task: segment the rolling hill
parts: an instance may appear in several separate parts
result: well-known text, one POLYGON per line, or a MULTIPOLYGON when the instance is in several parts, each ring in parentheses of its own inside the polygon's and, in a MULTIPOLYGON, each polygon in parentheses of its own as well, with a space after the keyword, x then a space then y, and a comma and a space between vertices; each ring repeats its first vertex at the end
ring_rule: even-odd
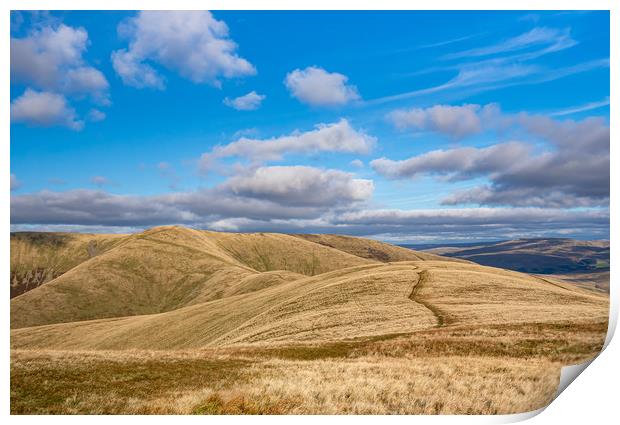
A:
POLYGON ((54 279, 81 263, 108 250, 122 242, 128 236, 124 235, 109 235, 31 232, 11 233, 10 252, 11 281, 10 292, 11 298, 26 292, 54 279))
MULTIPOLYGON (((419 247, 427 252, 445 256, 466 259, 484 265, 505 268, 521 272, 546 274, 561 273, 603 271, 609 270, 610 252, 609 241, 582 241, 570 239, 549 238, 547 239, 524 239, 476 244, 429 246, 419 247)), ((416 248, 416 246, 408 245, 407 247, 416 248)))
POLYGON ((507 413, 536 408, 547 402, 554 393, 560 366, 589 359, 599 351, 607 328, 609 297, 560 281, 476 264, 470 261, 421 252, 366 239, 332 235, 306 235, 221 233, 166 226, 124 236, 63 235, 69 242, 55 250, 48 246, 56 235, 15 235, 18 250, 11 262, 22 272, 61 263, 56 277, 11 299, 12 411, 26 413, 337 413, 507 413), (94 256, 83 252, 95 238, 102 247, 94 256), (454 384, 463 389, 454 403, 446 388, 454 384), (191 380, 187 368, 204 375, 204 381, 191 380), (42 386, 38 376, 55 376, 42 386), (494 387, 493 393, 480 400, 480 393, 494 387))
POLYGON ((290 280, 301 275, 313 275, 352 266, 368 264, 372 261, 286 235, 270 234, 239 234, 198 231, 179 227, 161 227, 123 238, 115 248, 81 262, 55 279, 11 300, 11 326, 18 327, 134 315, 159 313, 224 297, 229 294, 240 293, 290 280), (279 271, 275 273, 262 274, 262 272, 279 271))

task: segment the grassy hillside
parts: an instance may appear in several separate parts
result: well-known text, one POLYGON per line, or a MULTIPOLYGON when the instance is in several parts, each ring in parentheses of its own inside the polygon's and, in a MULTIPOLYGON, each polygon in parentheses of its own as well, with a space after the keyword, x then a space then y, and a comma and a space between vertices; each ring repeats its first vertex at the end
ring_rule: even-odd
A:
POLYGON ((605 296, 540 280, 526 275, 474 265, 434 261, 371 265, 343 269, 318 276, 282 283, 260 290, 184 307, 163 313, 17 329, 12 332, 12 348, 95 349, 182 349, 255 343, 325 342, 390 334, 407 333, 449 325, 460 326, 501 323, 506 324, 528 322, 545 323, 549 322, 576 323, 586 320, 601 321, 607 317, 608 302, 605 296))
POLYGON ((425 251, 441 255, 466 259, 485 265, 504 268, 529 273, 564 273, 602 271, 609 270, 610 250, 609 241, 581 241, 569 239, 553 238, 549 239, 523 239, 463 246, 435 246, 425 251))
MULTIPOLYGON (((11 412, 16 413, 160 413, 233 414, 258 413, 516 413, 540 408, 548 403, 556 391, 561 366, 589 360, 600 351, 607 329, 609 295, 589 291, 561 281, 418 252, 360 238, 319 235, 243 234, 208 232, 175 227, 161 227, 121 238, 94 256, 84 259, 54 279, 11 300, 11 412)), ((37 267, 36 255, 28 267, 37 267)))
POLYGON ((128 235, 109 235, 58 233, 20 232, 11 234, 10 255, 11 278, 10 276, 10 294, 11 298, 26 292, 52 280, 85 261, 103 253, 123 242, 128 235))
MULTIPOLYGON (((295 234, 296 237, 340 250, 359 257, 382 262, 410 261, 423 260, 438 260, 451 261, 449 258, 443 257, 429 253, 417 251, 374 240, 340 235, 312 234, 295 234)), ((461 261, 458 259, 453 259, 452 261, 461 261)))
POLYGON ((160 227, 125 238, 116 247, 79 264, 50 282, 13 299, 11 306, 11 326, 15 328, 55 323, 165 312, 186 306, 289 281, 301 274, 311 275, 350 266, 367 264, 371 262, 334 249, 285 235, 261 234, 228 234, 193 230, 179 227, 160 227), (260 271, 282 270, 263 276, 260 271))

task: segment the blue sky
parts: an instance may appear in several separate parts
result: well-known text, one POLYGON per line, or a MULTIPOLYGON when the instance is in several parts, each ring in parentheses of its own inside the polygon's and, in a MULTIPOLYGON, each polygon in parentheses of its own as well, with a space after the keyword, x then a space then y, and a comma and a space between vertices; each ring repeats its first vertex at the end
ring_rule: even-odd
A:
POLYGON ((609 238, 609 13, 600 12, 213 12, 13 12, 11 18, 11 217, 13 230, 132 231, 159 224, 179 224, 217 230, 347 233, 405 242, 560 236, 583 238, 609 238))

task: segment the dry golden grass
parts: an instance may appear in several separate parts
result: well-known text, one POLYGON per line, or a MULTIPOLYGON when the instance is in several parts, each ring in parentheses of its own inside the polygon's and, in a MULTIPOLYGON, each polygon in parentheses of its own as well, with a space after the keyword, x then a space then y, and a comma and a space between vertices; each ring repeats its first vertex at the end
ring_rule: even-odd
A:
POLYGON ((296 414, 488 414, 522 412, 540 408, 550 401, 557 387, 560 364, 533 357, 527 360, 519 358, 432 356, 416 358, 396 358, 373 355, 350 358, 317 359, 308 361, 280 359, 249 360, 248 358, 201 353, 175 355, 170 353, 95 352, 91 353, 17 351, 13 353, 11 403, 12 413, 103 413, 296 414))
POLYGON ((173 351, 79 351, 13 350, 11 366, 11 412, 16 413, 40 413, 241 414, 336 413, 392 414, 451 413, 514 413, 532 410, 546 405, 556 391, 561 365, 584 362, 600 351, 606 332, 606 322, 588 325, 560 324, 531 324, 461 327, 448 326, 409 334, 305 345, 253 345, 173 351))
POLYGON ((128 235, 120 235, 83 234, 61 233, 41 233, 21 232, 11 234, 10 251, 11 283, 11 298, 19 295, 35 288, 56 278, 79 264, 105 252, 121 243, 128 235))
POLYGON ((285 235, 261 234, 222 234, 175 227, 159 227, 127 238, 115 248, 78 265, 47 284, 13 299, 11 305, 11 327, 15 328, 104 318, 157 313, 174 310, 185 306, 217 299, 228 294, 242 293, 271 284, 289 281, 292 272, 310 275, 372 262, 340 251, 285 235), (268 254, 271 262, 284 272, 273 274, 267 279, 259 271, 277 270, 265 266, 254 269, 247 264, 259 266, 257 257, 268 254), (240 281, 247 283, 247 288, 239 288, 240 281))
POLYGON ((554 323, 561 322, 576 323, 605 321, 608 314, 608 300, 606 296, 567 286, 558 286, 523 274, 474 265, 450 262, 421 261, 353 267, 282 283, 259 290, 177 309, 164 313, 24 328, 12 330, 11 344, 13 348, 98 349, 180 349, 253 343, 264 344, 302 342, 325 342, 398 333, 409 333, 441 326, 503 324, 527 322, 554 323))
POLYGON ((373 260, 385 262, 431 260, 452 261, 457 262, 468 263, 468 261, 456 258, 444 257, 430 253, 413 250, 370 239, 340 235, 316 234, 297 234, 296 237, 346 252, 356 256, 373 260))
POLYGON ((126 237, 116 247, 80 264, 58 278, 11 301, 12 329, 11 409, 13 413, 204 413, 208 414, 367 413, 517 413, 547 405, 556 390, 561 366, 586 361, 600 352, 607 328, 609 296, 520 273, 431 256, 413 261, 386 261, 382 254, 394 259, 406 253, 360 239, 328 236, 299 237, 270 234, 226 234, 165 227, 126 237))

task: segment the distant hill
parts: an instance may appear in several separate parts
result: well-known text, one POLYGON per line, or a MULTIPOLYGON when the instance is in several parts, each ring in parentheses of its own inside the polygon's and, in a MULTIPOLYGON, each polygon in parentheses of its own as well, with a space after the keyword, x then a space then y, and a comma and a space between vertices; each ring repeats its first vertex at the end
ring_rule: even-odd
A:
MULTIPOLYGON (((334 248, 362 258, 384 262, 408 261, 423 260, 436 260, 451 261, 442 256, 424 252, 416 251, 398 246, 374 240, 356 237, 340 235, 320 234, 297 234, 292 236, 294 236, 325 246, 334 248)), ((453 261, 460 261, 456 259, 453 261)))
POLYGON ((560 238, 521 239, 506 241, 470 244, 423 245, 402 245, 409 248, 421 249, 427 252, 444 256, 466 259, 483 265, 504 268, 527 273, 550 274, 601 272, 609 270, 610 254, 610 248, 609 241, 584 241, 560 238))

